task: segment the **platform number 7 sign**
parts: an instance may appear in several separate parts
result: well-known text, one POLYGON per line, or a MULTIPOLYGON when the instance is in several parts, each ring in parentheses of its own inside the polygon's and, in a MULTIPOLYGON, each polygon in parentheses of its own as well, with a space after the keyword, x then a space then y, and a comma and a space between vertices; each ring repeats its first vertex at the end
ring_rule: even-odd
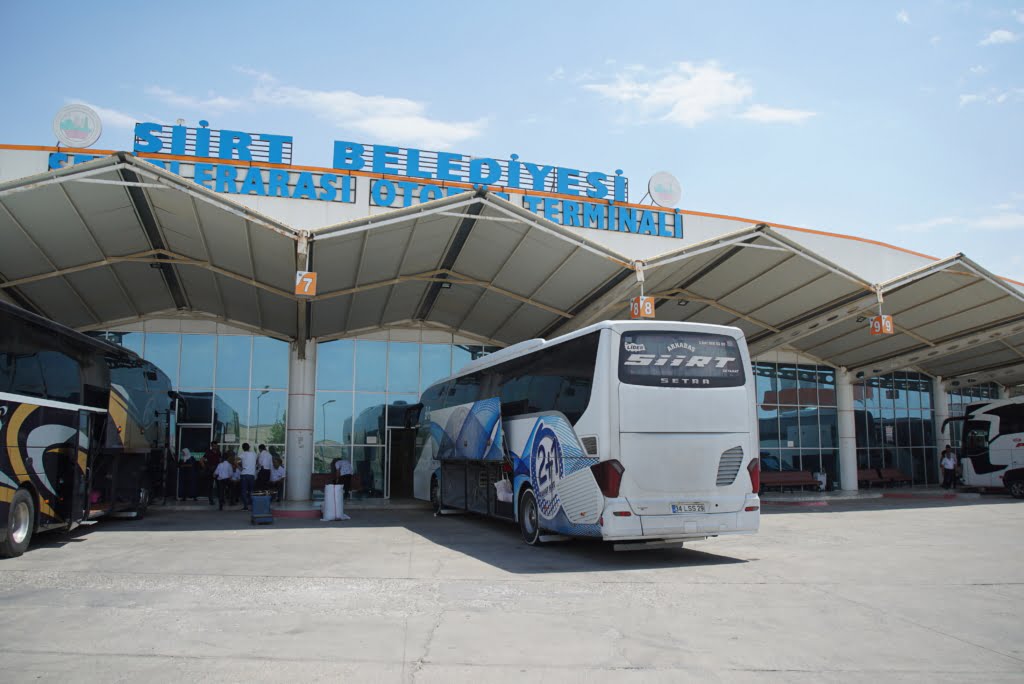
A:
POLYGON ((317 273, 310 271, 296 271, 295 294, 301 296, 316 296, 317 273))

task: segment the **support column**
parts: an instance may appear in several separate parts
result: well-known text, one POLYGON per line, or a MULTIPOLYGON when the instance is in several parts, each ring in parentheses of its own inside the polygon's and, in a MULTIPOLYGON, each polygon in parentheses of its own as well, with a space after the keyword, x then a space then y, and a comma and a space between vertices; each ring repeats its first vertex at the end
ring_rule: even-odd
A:
POLYGON ((997 391, 996 396, 997 399, 1001 400, 1010 399, 1009 393, 1006 386, 1000 384, 996 384, 997 391))
POLYGON ((852 380, 846 368, 838 368, 837 373, 837 389, 838 429, 840 482, 842 490, 853 491, 858 490, 856 439, 854 405, 854 390, 852 380))
MULTIPOLYGON (((945 447, 950 445, 950 441, 948 431, 945 432, 941 431, 942 425, 945 420, 949 418, 949 398, 941 376, 935 376, 933 379, 933 389, 934 433, 936 436, 936 445, 940 454, 945 447)), ((927 467, 931 467, 930 463, 927 467)))
POLYGON ((313 464, 314 419, 315 413, 316 339, 305 341, 299 340, 291 345, 289 356, 289 377, 286 458, 286 498, 290 501, 309 501, 311 493, 311 476, 313 464))

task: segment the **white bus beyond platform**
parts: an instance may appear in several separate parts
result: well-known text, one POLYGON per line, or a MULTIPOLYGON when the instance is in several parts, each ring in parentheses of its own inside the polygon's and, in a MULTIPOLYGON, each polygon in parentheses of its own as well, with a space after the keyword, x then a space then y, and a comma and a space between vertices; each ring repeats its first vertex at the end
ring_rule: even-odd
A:
POLYGON ((645 321, 607 321, 552 340, 532 339, 477 360, 424 392, 419 416, 414 491, 417 498, 431 500, 436 510, 463 510, 517 521, 527 544, 541 543, 552 536, 595 537, 623 544, 680 543, 719 535, 757 532, 760 517, 758 440, 754 382, 743 332, 736 328, 692 323, 645 321))

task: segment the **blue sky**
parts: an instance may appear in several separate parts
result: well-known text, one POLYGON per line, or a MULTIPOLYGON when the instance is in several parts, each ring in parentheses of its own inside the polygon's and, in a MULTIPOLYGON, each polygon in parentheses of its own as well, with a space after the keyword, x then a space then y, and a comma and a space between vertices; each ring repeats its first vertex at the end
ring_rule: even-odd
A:
POLYGON ((0 47, 6 94, 0 117, 2 143, 53 144, 50 122, 57 109, 68 101, 83 101, 100 110, 106 130, 97 147, 131 149, 133 121, 209 120, 211 127, 294 135, 296 163, 329 166, 334 139, 440 149, 499 158, 516 152, 524 160, 609 172, 622 168, 632 181, 634 202, 653 171, 670 170, 684 186, 681 207, 869 237, 942 257, 961 251, 997 273, 1024 281, 1024 0, 1017 2, 609 2, 523 2, 490 6, 485 3, 125 2, 53 3, 4 2, 0 7, 0 47))

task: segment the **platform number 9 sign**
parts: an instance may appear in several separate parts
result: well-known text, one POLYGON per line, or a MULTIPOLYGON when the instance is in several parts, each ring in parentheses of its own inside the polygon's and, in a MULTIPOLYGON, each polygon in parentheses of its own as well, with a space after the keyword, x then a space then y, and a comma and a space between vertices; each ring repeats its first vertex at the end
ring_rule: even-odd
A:
POLYGON ((870 328, 870 335, 887 335, 894 334, 894 325, 892 315, 882 315, 871 317, 870 328))
POLYGON ((630 312, 631 319, 655 318, 655 303, 653 297, 639 296, 631 299, 630 312))

